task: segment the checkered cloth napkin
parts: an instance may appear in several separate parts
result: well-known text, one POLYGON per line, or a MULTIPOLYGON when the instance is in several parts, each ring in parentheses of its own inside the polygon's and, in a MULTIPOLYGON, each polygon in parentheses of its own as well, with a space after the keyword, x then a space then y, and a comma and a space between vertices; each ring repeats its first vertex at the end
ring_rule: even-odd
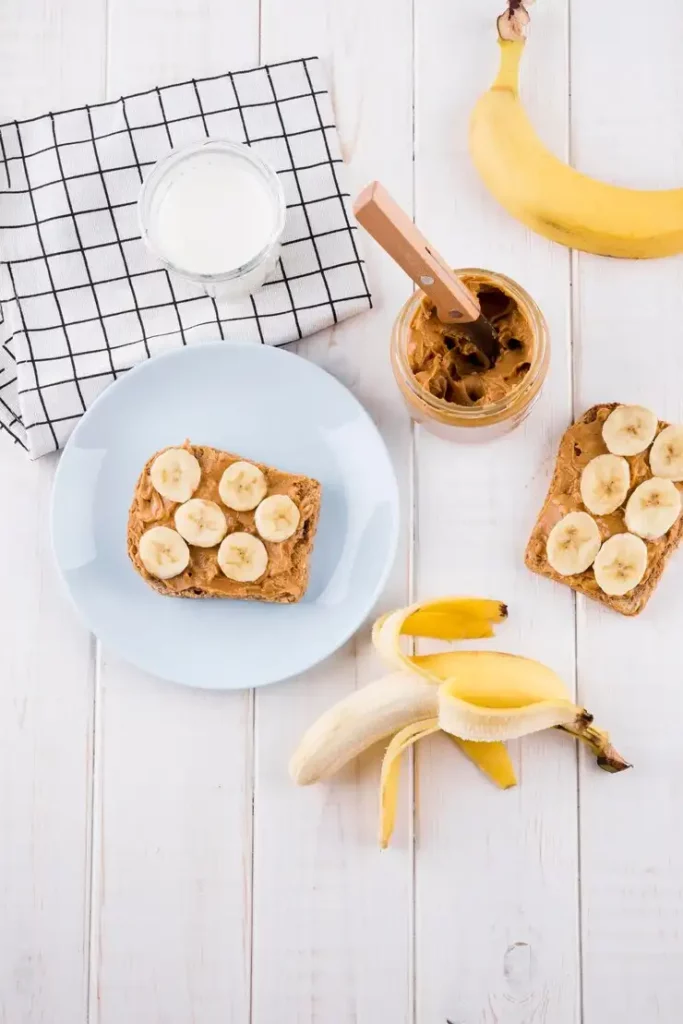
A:
POLYGON ((358 250, 332 108, 317 58, 306 58, 158 88, 113 101, 0 125, 0 432, 9 434, 35 458, 62 447, 81 415, 105 387, 133 365, 160 352, 216 336, 278 345, 291 342, 370 307, 371 300, 358 250), (257 293, 238 303, 209 298, 200 287, 168 273, 148 254, 138 232, 136 204, 142 180, 153 164, 173 147, 181 147, 209 136, 247 142, 279 172, 288 208, 281 258, 275 273, 257 293))

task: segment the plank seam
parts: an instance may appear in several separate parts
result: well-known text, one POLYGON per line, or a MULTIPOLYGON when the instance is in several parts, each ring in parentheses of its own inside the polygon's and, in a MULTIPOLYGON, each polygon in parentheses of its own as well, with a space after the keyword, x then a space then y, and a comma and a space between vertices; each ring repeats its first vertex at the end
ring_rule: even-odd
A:
POLYGON ((89 856, 86 869, 87 901, 87 985, 86 1024, 96 1024, 99 1014, 100 919, 99 893, 101 889, 102 845, 101 827, 103 810, 100 786, 102 747, 102 701, 101 682, 102 652, 100 643, 94 636, 94 675, 89 798, 89 812, 90 820, 87 840, 89 848, 89 856))
MULTIPOLYGON (((417 890, 417 805, 417 748, 413 744, 409 752, 409 794, 410 806, 409 829, 409 866, 410 876, 408 922, 408 998, 407 1017, 411 1024, 417 1024, 417 945, 416 936, 417 914, 416 910, 417 890)), ((410 506, 409 511, 407 584, 409 604, 415 600, 416 565, 418 556, 417 543, 417 532, 416 425, 411 418, 410 426, 408 460, 408 490, 410 506)), ((410 9, 411 57, 411 151, 412 155, 411 172, 411 204, 414 222, 416 218, 416 54, 416 13, 415 0, 412 0, 410 9)), ((411 641, 411 647, 414 654, 415 642, 411 641)))
POLYGON ((247 796, 250 789, 250 813, 247 817, 247 826, 249 830, 247 841, 249 852, 249 891, 247 903, 248 920, 246 924, 246 933, 248 937, 249 947, 247 959, 248 971, 247 987, 248 991, 248 1021, 252 1024, 254 1004, 254 930, 255 827, 256 781, 256 719, 257 711, 255 690, 251 689, 249 693, 248 708, 248 716, 250 739, 247 770, 248 774, 247 783, 247 796))
MULTIPOLYGON (((101 768, 101 738, 103 734, 101 718, 102 710, 102 648, 98 639, 93 635, 93 691, 89 801, 89 860, 86 869, 88 929, 85 937, 87 951, 86 1024, 95 1024, 99 1017, 100 915, 97 897, 102 881, 97 869, 101 854, 101 826, 103 810, 99 783, 101 768)), ((104 100, 108 96, 110 73, 110 0, 103 0, 103 65, 102 96, 104 100)))
MULTIPOLYGON (((581 752, 576 742, 575 749, 576 792, 577 904, 578 1012, 579 1023, 583 1024, 585 1016, 583 972, 584 953, 583 944, 583 914, 581 808, 581 752)), ((576 366, 575 327, 578 322, 577 310, 578 254, 576 250, 568 250, 569 287, 570 393, 572 420, 577 417, 576 398, 576 366)), ((567 0, 566 32, 567 36, 567 156, 569 164, 573 167, 573 158, 572 51, 572 0, 567 0)), ((574 627, 574 686, 575 700, 579 703, 579 602, 577 593, 572 594, 572 604, 574 627)))

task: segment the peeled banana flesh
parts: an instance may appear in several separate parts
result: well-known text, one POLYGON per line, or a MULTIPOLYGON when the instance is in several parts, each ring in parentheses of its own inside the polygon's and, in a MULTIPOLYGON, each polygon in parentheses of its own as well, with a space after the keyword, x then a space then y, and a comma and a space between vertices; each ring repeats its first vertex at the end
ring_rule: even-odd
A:
POLYGON ((352 693, 320 717, 308 730, 290 761, 290 775, 297 784, 306 785, 328 778, 374 743, 393 735, 416 721, 436 717, 439 700, 436 687, 416 674, 397 672, 386 676, 352 693))
POLYGON ((391 737, 384 758, 380 787, 380 843, 383 848, 390 840, 396 812, 400 758, 403 751, 418 741, 440 730, 451 736, 462 751, 496 784, 504 789, 516 784, 513 767, 504 742, 555 726, 586 742, 606 771, 620 771, 629 766, 610 744, 607 734, 596 728, 589 713, 573 703, 562 680, 550 669, 540 663, 520 656, 488 651, 451 651, 417 656, 403 652, 401 636, 425 636, 455 640, 493 636, 493 627, 507 616, 507 607, 499 602, 476 598, 448 598, 397 610, 378 619, 373 629, 373 642, 393 672, 351 694, 321 716, 307 731, 290 761, 290 773, 295 782, 305 785, 327 778, 375 743, 391 737))

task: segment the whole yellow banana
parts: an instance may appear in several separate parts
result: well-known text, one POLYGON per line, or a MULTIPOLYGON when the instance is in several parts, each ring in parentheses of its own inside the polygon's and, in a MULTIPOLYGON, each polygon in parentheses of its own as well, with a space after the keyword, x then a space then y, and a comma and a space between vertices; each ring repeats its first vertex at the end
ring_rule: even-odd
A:
MULTIPOLYGON (((481 96, 473 111, 470 126, 470 151, 475 165, 489 191, 512 215, 537 233, 569 247, 601 255, 632 258, 660 257, 683 251, 683 189, 648 191, 617 187, 580 173, 554 156, 541 142, 523 107, 518 91, 520 62, 525 46, 524 38, 501 38, 499 42, 501 53, 499 72, 491 88, 481 96)), ((499 19, 499 34, 506 19, 499 19)))

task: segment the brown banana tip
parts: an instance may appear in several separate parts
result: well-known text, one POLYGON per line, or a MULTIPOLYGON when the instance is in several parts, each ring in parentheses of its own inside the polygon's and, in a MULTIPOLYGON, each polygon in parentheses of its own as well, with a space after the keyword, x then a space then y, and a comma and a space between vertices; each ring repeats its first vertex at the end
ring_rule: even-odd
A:
POLYGON ((506 619, 509 615, 509 611, 508 606, 504 603, 500 603, 499 608, 499 612, 502 620, 506 619))
POLYGON ((618 773, 634 766, 625 760, 614 748, 611 747, 597 757, 597 764, 601 769, 610 773, 618 773))
POLYGON ((526 29, 530 20, 529 15, 522 0, 508 0, 508 8, 497 20, 497 27, 500 38, 505 41, 511 42, 526 39, 526 29))
POLYGON ((584 709, 578 714, 573 722, 562 725, 559 728, 584 742, 595 756, 598 765, 601 769, 611 773, 617 773, 633 766, 623 758, 609 740, 607 733, 598 729, 592 724, 593 716, 584 709))

